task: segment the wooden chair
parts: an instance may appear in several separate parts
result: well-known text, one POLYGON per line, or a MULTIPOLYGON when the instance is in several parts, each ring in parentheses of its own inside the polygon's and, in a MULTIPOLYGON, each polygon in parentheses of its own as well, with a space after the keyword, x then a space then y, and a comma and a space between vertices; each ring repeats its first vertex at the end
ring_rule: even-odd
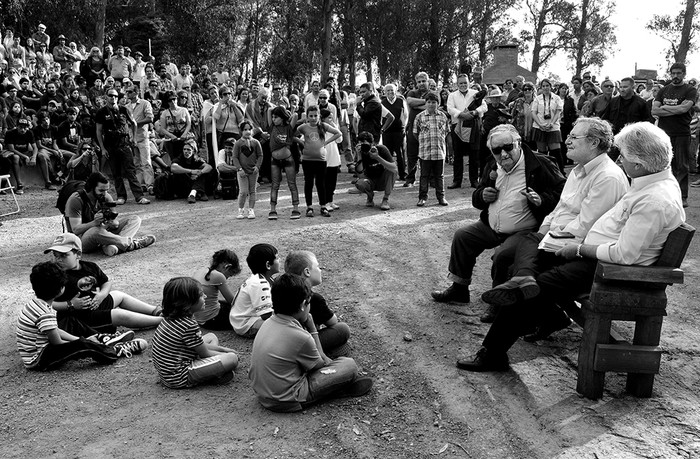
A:
POLYGON ((680 267, 695 231, 692 226, 684 224, 669 234, 659 259, 654 266, 625 266, 599 262, 589 300, 582 300, 583 323, 584 331, 579 351, 577 392, 591 399, 599 399, 603 393, 605 373, 611 371, 627 373, 626 391, 638 397, 651 397, 654 377, 659 371, 661 355, 659 344, 663 318, 666 314, 667 297, 665 292, 667 285, 684 282, 683 272, 680 267), (633 342, 616 342, 611 337, 611 321, 633 321, 635 325, 633 342))

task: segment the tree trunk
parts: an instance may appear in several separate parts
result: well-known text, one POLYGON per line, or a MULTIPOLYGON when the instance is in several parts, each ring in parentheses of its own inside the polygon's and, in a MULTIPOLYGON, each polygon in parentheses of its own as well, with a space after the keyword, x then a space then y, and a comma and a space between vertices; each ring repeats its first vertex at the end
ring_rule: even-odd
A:
POLYGON ((686 0, 686 6, 684 14, 683 25, 681 31, 681 40, 674 58, 675 58, 675 62, 686 63, 686 59, 690 46, 690 38, 695 11, 695 0, 686 0))
POLYGON ((580 26, 577 35, 575 67, 575 75, 578 76, 582 75, 584 54, 585 48, 588 17, 588 11, 591 0, 582 0, 581 8, 582 12, 580 26))
POLYGON ((253 54, 252 71, 252 78, 257 80, 258 74, 258 59, 259 49, 260 27, 261 14, 259 2, 256 2, 256 6, 254 28, 253 54))
POLYGON ((531 69, 533 73, 537 74, 541 65, 540 55, 542 50, 542 36, 546 14, 547 2, 545 0, 537 18, 533 40, 532 62, 531 69))
POLYGON ((106 14, 107 0, 100 0, 97 10, 97 14, 95 26, 95 45, 101 48, 104 46, 105 37, 104 33, 105 29, 106 14))
POLYGON ((322 48, 321 71, 321 80, 324 84, 330 73, 331 54, 332 36, 332 20, 333 0, 323 0, 322 12, 323 18, 323 39, 322 48))

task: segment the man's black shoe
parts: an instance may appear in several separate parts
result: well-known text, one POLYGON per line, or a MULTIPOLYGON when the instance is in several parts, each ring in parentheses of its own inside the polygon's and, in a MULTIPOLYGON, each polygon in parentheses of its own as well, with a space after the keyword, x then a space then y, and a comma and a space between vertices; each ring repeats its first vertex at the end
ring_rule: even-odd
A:
POLYGON ((457 183, 455 182, 448 186, 447 189, 456 189, 461 188, 461 183, 457 183))
POLYGON ((534 333, 523 336, 524 341, 532 343, 549 338, 552 334, 560 330, 568 328, 571 324, 571 320, 567 317, 566 318, 562 318, 556 322, 551 322, 538 326, 534 333))
POLYGON ((480 320, 483 323, 493 323, 495 320, 499 310, 499 307, 495 305, 489 305, 486 311, 481 315, 480 320))
POLYGON ((509 363, 507 354, 498 355, 494 355, 485 348, 482 347, 476 354, 465 359, 458 359, 456 365, 458 368, 469 371, 476 372, 506 372, 509 368, 509 363))
POLYGON ((470 303, 470 294, 468 286, 454 283, 450 287, 442 291, 435 291, 431 292, 431 295, 435 301, 439 302, 470 303))

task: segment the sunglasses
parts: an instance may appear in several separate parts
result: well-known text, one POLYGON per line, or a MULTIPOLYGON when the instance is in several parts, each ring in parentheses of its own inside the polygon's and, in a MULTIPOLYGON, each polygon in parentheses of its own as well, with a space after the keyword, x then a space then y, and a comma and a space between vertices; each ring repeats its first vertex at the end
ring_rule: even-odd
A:
POLYGON ((603 85, 603 88, 614 88, 614 85, 603 85))
POLYGON ((226 92, 221 94, 223 96, 227 96, 232 94, 230 92, 226 92))
POLYGON ((116 94, 108 94, 107 97, 112 98, 117 98, 120 97, 116 94))
POLYGON ((90 151, 94 150, 90 147, 85 147, 80 150, 82 151, 90 151))
POLYGON ((512 143, 501 146, 491 147, 491 150, 494 155, 499 156, 501 155, 502 151, 510 152, 514 150, 514 145, 515 144, 512 143))

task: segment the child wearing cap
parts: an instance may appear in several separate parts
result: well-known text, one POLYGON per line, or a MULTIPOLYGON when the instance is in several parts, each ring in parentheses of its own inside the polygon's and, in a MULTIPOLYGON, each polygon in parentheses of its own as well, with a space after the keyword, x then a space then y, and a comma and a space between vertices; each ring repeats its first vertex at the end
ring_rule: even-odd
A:
POLYGON ((148 346, 144 339, 132 340, 134 333, 100 334, 76 319, 64 322, 63 326, 59 327, 55 311, 52 307, 53 300, 64 291, 67 280, 66 274, 56 262, 43 262, 34 266, 30 275, 30 281, 35 294, 34 298, 24 305, 18 317, 16 333, 18 350, 23 363, 27 369, 41 371, 54 369, 67 361, 89 358, 100 364, 110 364, 115 362, 118 356, 130 356, 134 353, 140 353, 148 346))
POLYGON ((59 327, 76 319, 100 332, 113 333, 118 325, 133 328, 154 328, 162 321, 161 308, 150 305, 120 291, 112 290, 112 282, 96 263, 82 260, 82 241, 73 233, 65 233, 56 237, 53 243, 44 253, 52 253, 54 260, 65 272, 68 279, 64 289, 55 299, 53 306, 57 313, 59 327))

